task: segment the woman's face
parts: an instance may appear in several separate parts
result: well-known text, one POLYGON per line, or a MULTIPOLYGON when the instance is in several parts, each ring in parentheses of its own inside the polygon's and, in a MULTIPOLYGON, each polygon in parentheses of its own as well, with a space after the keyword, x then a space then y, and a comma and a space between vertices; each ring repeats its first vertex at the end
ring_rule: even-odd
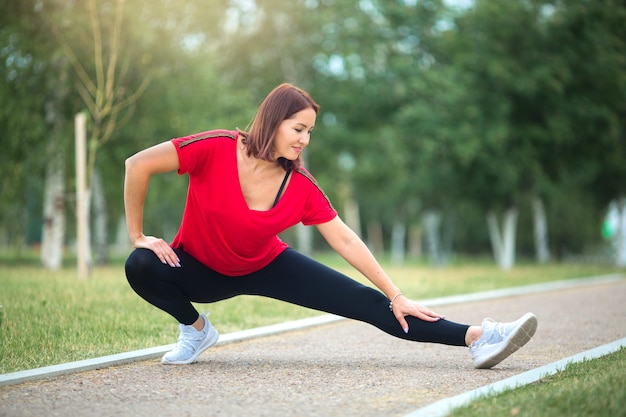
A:
POLYGON ((308 108, 296 113, 290 118, 282 121, 276 131, 276 135, 274 139, 274 157, 277 159, 281 157, 290 160, 296 160, 300 155, 304 149, 309 143, 311 131, 313 130, 316 118, 316 113, 312 108, 308 108))

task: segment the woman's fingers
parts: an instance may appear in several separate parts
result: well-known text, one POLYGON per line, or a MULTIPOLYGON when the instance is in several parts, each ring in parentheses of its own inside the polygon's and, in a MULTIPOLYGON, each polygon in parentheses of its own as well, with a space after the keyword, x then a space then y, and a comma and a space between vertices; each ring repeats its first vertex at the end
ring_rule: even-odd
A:
POLYGON ((135 241, 134 246, 137 248, 145 248, 154 252, 161 262, 172 267, 180 267, 180 260, 174 251, 163 239, 150 236, 143 236, 135 241))
POLYGON ((405 318, 407 316, 413 316, 422 320, 430 322, 434 322, 445 318, 444 315, 437 313, 430 309, 410 300, 404 299, 407 301, 395 302, 393 304, 394 315, 405 333, 408 333, 409 329, 408 324, 405 318))

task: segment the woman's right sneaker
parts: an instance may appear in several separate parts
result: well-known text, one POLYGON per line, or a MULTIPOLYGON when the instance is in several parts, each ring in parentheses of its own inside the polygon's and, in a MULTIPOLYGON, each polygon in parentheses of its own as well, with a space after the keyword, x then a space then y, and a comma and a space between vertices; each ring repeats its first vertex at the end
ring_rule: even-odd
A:
POLYGON ((215 344, 219 338, 219 334, 204 314, 200 316, 204 319, 205 325, 201 331, 196 330, 193 326, 180 324, 179 323, 180 333, 176 347, 171 351, 165 354, 160 361, 164 364, 189 364, 195 362, 198 356, 204 351, 215 344))
POLYGON ((475 368, 482 369, 487 369, 496 365, 505 359, 524 345, 532 338, 536 330, 538 322, 536 316, 531 313, 526 313, 522 318, 510 323, 500 323, 488 318, 482 322, 483 334, 481 338, 471 344, 469 348, 472 356, 475 368))

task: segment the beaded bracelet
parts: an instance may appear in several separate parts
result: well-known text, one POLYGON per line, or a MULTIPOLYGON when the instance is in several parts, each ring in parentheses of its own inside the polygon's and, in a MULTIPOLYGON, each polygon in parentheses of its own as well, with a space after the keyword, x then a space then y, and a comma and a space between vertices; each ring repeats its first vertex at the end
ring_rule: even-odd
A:
POLYGON ((398 296, 402 295, 404 295, 400 292, 393 296, 389 303, 389 307, 390 311, 393 311, 393 303, 398 296))

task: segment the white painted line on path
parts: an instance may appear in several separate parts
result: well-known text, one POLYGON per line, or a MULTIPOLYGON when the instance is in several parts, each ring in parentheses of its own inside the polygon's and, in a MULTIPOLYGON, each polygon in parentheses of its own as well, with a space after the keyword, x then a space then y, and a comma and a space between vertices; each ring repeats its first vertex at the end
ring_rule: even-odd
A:
POLYGON ((523 286, 460 295, 456 296, 451 296, 426 300, 420 300, 421 304, 432 306, 446 305, 488 300, 488 299, 501 298, 511 296, 517 296, 550 291, 572 288, 588 285, 596 285, 610 283, 618 281, 625 277, 620 274, 609 274, 600 276, 584 278, 572 279, 523 286))
MULTIPOLYGON (((174 348, 175 344, 170 344, 156 347, 84 360, 49 366, 0 375, 0 386, 18 384, 23 382, 90 370, 100 369, 159 357, 174 348)), ((572 288, 587 285, 595 285, 614 282, 624 278, 619 273, 594 277, 574 279, 496 290, 453 296, 436 298, 420 301, 423 305, 434 306, 456 304, 510 296, 516 296, 561 289, 572 288)), ((225 334, 220 336, 217 346, 240 341, 282 333, 335 322, 345 318, 334 315, 327 314, 325 315, 225 334)))
MULTIPOLYGON (((59 376, 67 374, 116 366, 139 361, 158 358, 175 347, 175 343, 156 347, 72 362, 38 368, 0 375, 0 386, 17 384, 28 381, 59 376)), ((220 335, 216 346, 291 331, 304 329, 309 327, 322 325, 345 319, 342 317, 328 314, 321 316, 293 321, 220 335)))
POLYGON ((495 394, 529 384, 564 370, 567 364, 580 362, 601 357, 614 352, 618 350, 622 347, 626 347, 626 338, 618 340, 549 364, 476 389, 459 395, 441 400, 431 404, 405 416, 406 417, 445 417, 454 409, 468 404, 482 396, 495 394))

